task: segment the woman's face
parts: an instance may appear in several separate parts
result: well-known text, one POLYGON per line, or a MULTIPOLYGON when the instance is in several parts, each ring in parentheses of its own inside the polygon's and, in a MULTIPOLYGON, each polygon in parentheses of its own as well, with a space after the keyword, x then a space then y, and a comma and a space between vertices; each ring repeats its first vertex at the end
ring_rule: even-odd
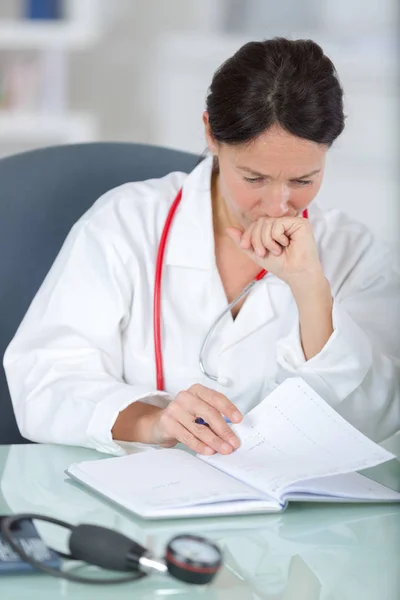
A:
POLYGON ((244 229, 259 218, 264 216, 271 217, 294 216, 301 213, 313 200, 320 188, 324 172, 325 158, 328 146, 309 141, 290 134, 278 126, 273 126, 248 145, 232 145, 216 143, 212 137, 208 124, 208 116, 205 112, 204 118, 209 149, 219 160, 219 177, 218 181, 219 193, 224 200, 234 221, 244 229))

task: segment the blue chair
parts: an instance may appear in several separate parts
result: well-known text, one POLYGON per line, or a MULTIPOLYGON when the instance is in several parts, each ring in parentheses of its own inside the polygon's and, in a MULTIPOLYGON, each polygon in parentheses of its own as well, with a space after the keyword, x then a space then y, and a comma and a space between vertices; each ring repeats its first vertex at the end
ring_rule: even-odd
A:
MULTIPOLYGON (((18 326, 54 260, 70 228, 93 203, 103 193, 123 183, 161 177, 172 171, 189 172, 198 162, 199 156, 165 148, 129 143, 92 143, 86 144, 59 146, 35 150, 0 159, 0 355, 1 359, 18 326)), ((15 419, 4 371, 1 366, 0 373, 0 444, 22 443, 27 441, 20 435, 15 419)))

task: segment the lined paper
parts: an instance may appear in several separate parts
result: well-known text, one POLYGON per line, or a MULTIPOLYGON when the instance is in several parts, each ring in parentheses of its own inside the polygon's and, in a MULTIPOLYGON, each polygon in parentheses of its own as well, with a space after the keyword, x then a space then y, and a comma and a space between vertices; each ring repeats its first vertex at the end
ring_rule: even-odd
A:
POLYGON ((208 457, 197 455, 202 460, 279 500, 287 487, 297 482, 312 479, 351 472, 374 466, 395 457, 392 454, 373 442, 353 427, 333 409, 300 378, 292 378, 285 381, 243 419, 241 424, 231 426, 241 440, 241 447, 230 455, 222 455, 218 454, 208 457))
POLYGON ((182 450, 170 449, 157 451, 144 452, 124 457, 104 459, 99 461, 88 461, 73 465, 68 469, 68 473, 115 500, 122 499, 129 502, 131 508, 139 513, 171 507, 175 508, 228 501, 265 499, 265 494, 259 492, 200 461, 194 456, 182 450))

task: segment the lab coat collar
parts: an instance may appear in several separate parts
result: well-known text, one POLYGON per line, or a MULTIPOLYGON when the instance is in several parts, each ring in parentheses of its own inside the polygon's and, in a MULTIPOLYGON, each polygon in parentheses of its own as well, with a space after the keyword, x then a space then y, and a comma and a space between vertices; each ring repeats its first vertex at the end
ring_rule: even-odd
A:
POLYGON ((207 157, 188 175, 183 185, 181 201, 171 225, 166 248, 165 265, 210 270, 215 266, 215 254, 211 197, 211 187, 212 157, 207 157))

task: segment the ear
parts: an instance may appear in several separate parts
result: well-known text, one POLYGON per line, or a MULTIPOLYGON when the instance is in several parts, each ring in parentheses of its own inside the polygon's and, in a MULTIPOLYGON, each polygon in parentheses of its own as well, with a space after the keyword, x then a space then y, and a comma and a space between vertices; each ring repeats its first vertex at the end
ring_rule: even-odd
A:
POLYGON ((218 156, 218 146, 213 136, 209 122, 209 116, 207 111, 204 111, 202 117, 203 122, 205 127, 205 135, 209 151, 215 156, 218 156))

